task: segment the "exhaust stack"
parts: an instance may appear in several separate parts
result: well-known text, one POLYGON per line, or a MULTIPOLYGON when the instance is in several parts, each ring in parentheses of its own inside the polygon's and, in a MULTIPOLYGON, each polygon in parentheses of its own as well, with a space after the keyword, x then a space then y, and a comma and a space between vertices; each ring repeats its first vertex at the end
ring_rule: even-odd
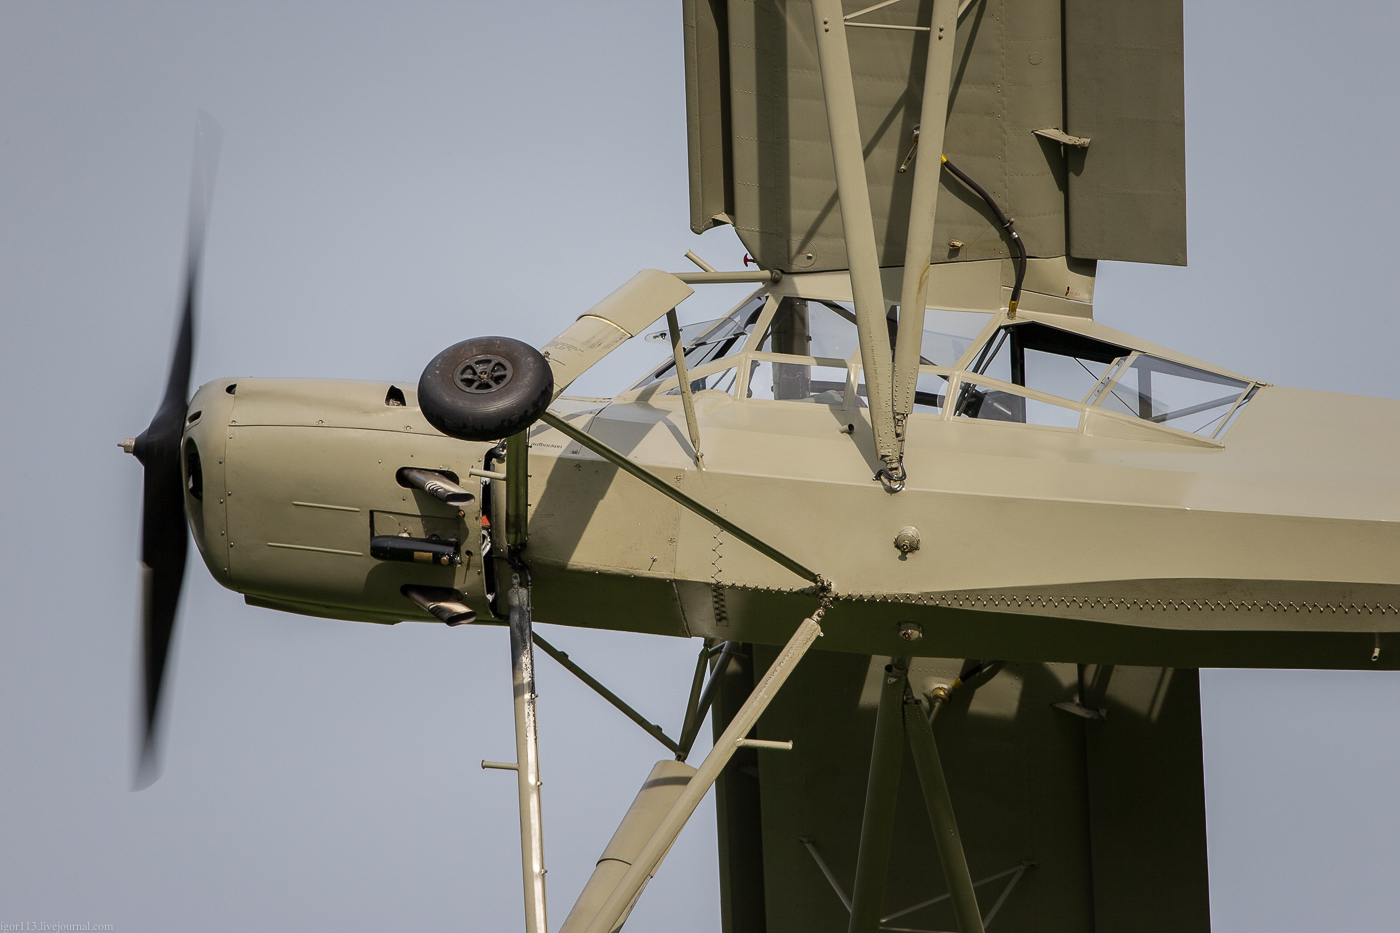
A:
POLYGON ((475 612, 465 604, 465 596, 456 589, 413 584, 406 584, 401 589, 402 594, 416 603, 428 612, 449 626, 453 626, 473 622, 476 618, 475 612))
POLYGON ((473 494, 442 473, 434 471, 405 467, 398 471, 397 478, 402 485, 422 490, 450 505, 459 508, 475 499, 473 494))

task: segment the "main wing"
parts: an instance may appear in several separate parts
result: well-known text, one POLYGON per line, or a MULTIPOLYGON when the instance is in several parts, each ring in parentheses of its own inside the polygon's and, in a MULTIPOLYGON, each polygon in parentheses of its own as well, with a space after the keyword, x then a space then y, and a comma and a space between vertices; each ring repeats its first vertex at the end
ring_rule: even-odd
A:
MULTIPOLYGON (((1077 931, 1210 930, 1199 691, 1197 670, 1011 662, 954 689, 934 720, 934 731, 982 916, 996 930, 1077 931)), ((759 723, 760 739, 793 740, 792 751, 742 748, 716 785, 724 933, 845 933, 856 865, 877 703, 887 658, 811 650, 759 723)), ((881 912, 882 930, 957 930, 925 803, 907 747, 899 779, 895 826, 881 912)), ((729 665, 715 710, 716 737, 777 651, 749 645, 749 656, 729 665)), ((955 681, 965 662, 916 658, 908 675, 915 694, 955 681)))
MULTIPOLYGON (((944 148, 949 158, 982 184, 1012 217, 1032 256, 1186 264, 1182 3, 1176 0, 966 0, 960 5, 944 148)), ((761 267, 789 272, 844 269, 847 260, 810 5, 792 0, 684 0, 691 227, 696 233, 729 222, 761 267)), ((846 27, 880 266, 903 265, 915 159, 940 157, 916 148, 928 43, 929 1, 905 0, 884 4, 845 0, 846 27)), ((935 228, 935 263, 1003 258, 1009 254, 982 202, 944 172, 935 228)))

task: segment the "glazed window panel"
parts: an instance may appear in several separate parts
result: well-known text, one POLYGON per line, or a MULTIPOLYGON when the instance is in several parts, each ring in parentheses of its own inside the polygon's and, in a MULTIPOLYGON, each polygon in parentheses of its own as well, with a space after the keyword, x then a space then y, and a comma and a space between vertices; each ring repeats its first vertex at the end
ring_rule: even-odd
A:
POLYGON ((959 387, 954 417, 1074 429, 1078 429, 1082 411, 1076 407, 1064 406, 1038 399, 1026 397, 1000 387, 969 382, 965 382, 959 387))
POLYGON ((920 353, 922 365, 953 367, 973 343, 993 316, 989 313, 952 311, 930 308, 925 311, 920 353))
MULTIPOLYGON (((703 376, 693 377, 690 381, 690 387, 692 394, 708 390, 717 390, 733 395, 738 371, 737 367, 730 367, 703 376)), ((669 396, 678 396, 682 394, 679 386, 675 386, 661 394, 669 396)))
POLYGON ((1250 383, 1229 377, 1144 354, 1135 358, 1106 390, 1100 393, 1098 403, 1102 408, 1207 437, 1218 435, 1222 422, 1233 408, 1236 414, 1243 405, 1235 406, 1250 383))
MULTIPOLYGON (((682 339, 685 340, 687 329, 693 334, 700 329, 700 335, 684 346, 687 370, 699 368, 713 361, 738 353, 744 349, 745 340, 759 319, 767 302, 767 295, 758 295, 727 316, 715 322, 706 322, 713 326, 689 325, 682 328, 682 339)), ((675 367, 674 357, 669 357, 650 374, 635 385, 634 389, 654 384, 673 374, 675 367)))
POLYGON ((793 297, 786 297, 781 300, 771 323, 757 349, 761 352, 846 360, 851 358, 859 351, 859 339, 853 311, 840 303, 793 297))
POLYGON ((1002 327, 990 340, 974 365, 976 373, 1076 402, 1087 402, 1116 363, 1131 353, 1129 349, 1035 322, 1025 322, 1002 327))
POLYGON ((747 393, 748 398, 763 400, 796 401, 832 406, 844 406, 847 386, 847 368, 796 361, 790 362, 763 360, 753 360, 750 364, 747 393))

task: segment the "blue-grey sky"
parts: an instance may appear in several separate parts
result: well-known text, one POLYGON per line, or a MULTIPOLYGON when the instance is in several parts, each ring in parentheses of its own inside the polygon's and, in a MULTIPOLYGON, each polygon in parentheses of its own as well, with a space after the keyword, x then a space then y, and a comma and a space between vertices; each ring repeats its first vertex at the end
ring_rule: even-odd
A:
MULTIPOLYGON (((737 267, 743 252, 729 231, 688 232, 680 3, 8 3, 0 8, 0 507, 8 529, 0 542, 0 922, 111 923, 119 930, 500 930, 521 928, 514 779, 475 764, 512 755, 506 634, 498 629, 357 625, 250 609, 193 564, 176 643, 164 777, 148 791, 131 794, 140 469, 114 445, 145 427, 160 395, 172 335, 195 111, 214 113, 226 132, 208 244, 196 382, 227 375, 413 379, 439 348, 475 333, 505 332, 539 344, 642 266, 681 269, 689 247, 719 267, 737 267)), ((1186 63, 1190 268, 1101 265, 1096 315, 1108 324, 1271 382, 1396 398, 1395 319, 1389 301, 1400 63, 1391 53, 1400 10, 1372 1, 1324 14, 1314 4, 1187 1, 1186 63)), ((1397 926, 1391 889, 1400 854, 1400 806, 1390 788, 1400 756, 1400 674, 1208 671, 1203 677, 1212 910, 1217 931, 1385 930, 1397 926)), ((543 657, 539 661, 549 887, 557 926, 660 747, 543 657)), ((680 641, 557 629, 560 645, 674 731, 693 661, 693 646, 680 641)), ((718 931, 713 813, 708 804, 694 819, 635 912, 629 931, 718 931)), ((658 354, 646 344, 587 377, 577 390, 610 395, 658 354)), ((710 317, 733 293, 705 293, 687 304, 688 318, 710 317)))

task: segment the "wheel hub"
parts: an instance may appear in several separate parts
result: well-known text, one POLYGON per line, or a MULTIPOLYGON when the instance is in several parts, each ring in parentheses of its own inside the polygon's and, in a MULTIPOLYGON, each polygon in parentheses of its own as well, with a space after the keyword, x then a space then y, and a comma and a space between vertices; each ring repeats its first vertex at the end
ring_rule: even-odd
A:
POLYGON ((510 382, 513 375, 513 368, 510 362, 503 358, 492 354, 483 354, 470 359, 460 366, 455 376, 455 382, 463 391, 474 394, 482 394, 494 392, 510 382))

